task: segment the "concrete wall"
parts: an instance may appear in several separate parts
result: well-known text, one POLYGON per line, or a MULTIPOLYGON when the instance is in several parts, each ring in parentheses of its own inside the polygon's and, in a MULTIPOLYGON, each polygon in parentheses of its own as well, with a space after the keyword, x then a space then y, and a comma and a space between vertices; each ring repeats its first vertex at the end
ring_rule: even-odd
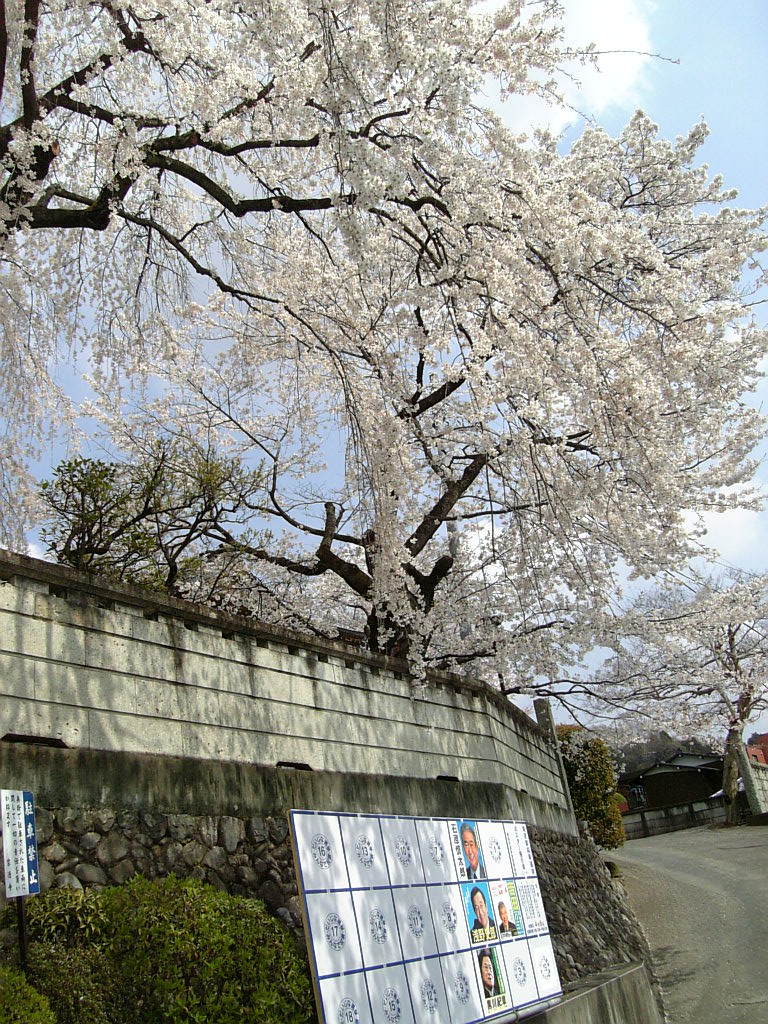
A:
MULTIPOLYGON (((427 780, 446 779, 497 793, 492 803, 506 805, 505 817, 522 817, 530 823, 577 834, 555 751, 536 724, 488 686, 446 675, 437 676, 416 695, 402 665, 341 645, 299 638, 180 601, 157 598, 133 587, 112 587, 60 567, 24 557, 0 553, 0 739, 31 738, 80 750, 125 752, 214 763, 226 762, 270 768, 301 765, 332 779, 348 776, 427 780)), ((422 813, 421 807, 399 806, 399 813, 422 813)))
POLYGON ((622 968, 591 977, 585 984, 570 991, 563 1001, 553 1007, 526 1018, 529 1024, 663 1024, 663 1016, 654 996, 647 970, 643 964, 635 964, 627 968, 622 968))
POLYGON ((669 807, 646 810, 634 810, 622 815, 625 832, 628 840, 691 828, 707 824, 720 824, 726 821, 726 812, 722 799, 711 799, 704 801, 696 801, 669 807))
MULTIPOLYGON (((121 884, 137 873, 151 879, 173 874, 192 877, 240 896, 258 897, 293 930, 302 931, 302 912, 289 835, 287 811, 290 806, 387 812, 418 807, 421 813, 439 816, 505 816, 505 787, 424 780, 282 770, 228 762, 218 763, 105 751, 67 750, 0 742, 0 781, 10 789, 31 788, 35 794, 40 888, 121 884)), ((530 826, 529 833, 561 979, 565 986, 616 965, 647 960, 650 956, 646 940, 627 903, 624 887, 612 879, 592 839, 530 826)), ((6 938, 0 930, 0 947, 6 938)))

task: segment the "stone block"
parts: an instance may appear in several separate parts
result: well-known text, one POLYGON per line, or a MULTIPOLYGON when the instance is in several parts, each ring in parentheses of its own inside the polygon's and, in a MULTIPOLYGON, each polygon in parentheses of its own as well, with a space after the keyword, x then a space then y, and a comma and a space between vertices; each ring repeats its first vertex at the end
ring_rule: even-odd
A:
POLYGON ((48 739, 61 740, 69 747, 89 747, 89 726, 87 710, 69 706, 59 706, 55 704, 35 701, 31 698, 3 697, 3 732, 44 737, 48 739))
POLYGON ((268 818, 267 823, 269 838, 271 842, 277 845, 283 843, 288 835, 289 826, 287 819, 281 817, 279 818, 268 818))
POLYGON ((97 854, 97 858, 100 864, 107 866, 113 865, 127 856, 130 851, 129 845, 125 838, 120 832, 113 831, 106 836, 102 838, 99 844, 97 854))
POLYGON ((74 874, 68 871, 65 871, 55 875, 53 886, 55 888, 71 888, 79 890, 83 890, 83 885, 79 878, 74 874))
MULTIPOLYGON (((213 690, 185 684, 179 691, 179 713, 185 722, 192 723, 202 723, 208 725, 221 725, 220 703, 221 695, 213 690)), ((239 695, 234 699, 241 703, 248 698, 239 695)))
POLYGON ((213 870, 209 870, 206 874, 206 882, 221 892, 227 892, 228 888, 227 883, 213 870))
POLYGON ((53 831, 53 817, 51 813, 47 808, 35 806, 35 819, 36 835, 38 847, 48 842, 52 835, 53 831))
POLYGON ((268 828, 266 823, 261 817, 253 816, 246 820, 246 834, 249 839, 257 843, 265 842, 268 837, 268 828))
POLYGON ((94 826, 97 831, 102 834, 108 834, 114 826, 116 818, 114 812, 104 808, 95 810, 93 817, 94 826))
POLYGON ((119 812, 116 818, 116 822, 119 828, 124 831, 130 831, 138 827, 138 812, 134 810, 128 809, 119 812))
POLYGON ((136 701, 136 682, 133 677, 117 672, 106 672, 75 665, 50 662, 36 662, 34 669, 35 691, 36 700, 59 705, 69 705, 84 709, 96 709, 133 715, 137 712, 136 701))
POLYGON ((47 860, 40 858, 38 862, 38 873, 41 892, 47 891, 53 883, 55 875, 53 867, 47 860))
POLYGON ((65 860, 67 856, 67 850, 62 847, 60 843, 53 842, 48 846, 44 846, 40 851, 40 856, 45 858, 49 864, 60 864, 62 860, 65 860))
POLYGON ((188 840, 195 834, 196 828, 196 820, 192 815, 184 814, 168 814, 168 834, 175 840, 188 840))
POLYGON ((177 863, 182 855, 183 847, 181 842, 174 840, 161 848, 162 852, 162 858, 169 870, 173 868, 177 863))
POLYGON ((112 866, 109 870, 110 877, 115 884, 122 884, 129 880, 135 873, 135 869, 133 864, 130 859, 125 858, 112 866))
POLYGON ((209 848, 218 844, 219 827, 217 818, 210 816, 201 816, 196 819, 196 828, 197 834, 201 841, 209 848))
POLYGON ((85 862, 80 862, 74 869, 74 873, 77 879, 84 884, 93 885, 106 885, 108 880, 106 874, 99 866, 85 862))
POLYGON ((258 898, 262 900, 268 908, 274 912, 277 908, 282 906, 284 902, 283 894, 279 885, 275 880, 268 878, 259 886, 257 893, 258 898))
POLYGON ((195 840, 193 840, 184 845, 181 854, 182 861, 189 867, 196 866, 200 864, 207 851, 205 846, 195 840))
POLYGON ((168 827, 168 816, 163 814, 140 811, 139 816, 139 826, 143 833, 149 837, 154 842, 158 841, 166 834, 168 827))
POLYGON ((54 620, 49 610, 43 610, 43 614, 34 618, 23 616, 0 616, 0 649, 22 655, 29 660, 41 659, 73 665, 83 665, 85 661, 85 646, 83 630, 54 620))
POLYGON ((142 753, 156 753, 174 756, 183 754, 182 732, 184 723, 169 719, 127 715, 95 710, 91 710, 88 715, 89 739, 88 745, 94 749, 107 750, 124 750, 142 753))
POLYGON ((202 864, 206 867, 212 868, 216 871, 223 869, 227 862, 227 854, 223 847, 219 846, 215 846, 207 851, 202 860, 202 864))
POLYGON ((229 854, 235 853, 239 844, 245 838, 245 830, 243 821, 241 819, 229 816, 224 816, 219 819, 219 825, 218 836, 219 842, 229 854))
POLYGON ((23 699, 28 698, 34 698, 34 664, 18 654, 8 654, 0 651, 0 693, 3 698, 15 697, 23 699))
POLYGON ((66 807, 59 809, 56 813, 55 818, 57 827, 60 831, 70 835, 81 835, 91 830, 93 823, 92 814, 84 811, 78 808, 66 807))

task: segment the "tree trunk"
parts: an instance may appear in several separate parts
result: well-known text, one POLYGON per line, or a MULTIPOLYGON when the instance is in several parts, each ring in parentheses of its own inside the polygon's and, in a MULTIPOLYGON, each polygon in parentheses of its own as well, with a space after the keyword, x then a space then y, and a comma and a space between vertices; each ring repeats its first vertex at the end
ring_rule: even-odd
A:
POLYGON ((726 824, 730 826, 739 824, 738 785, 739 765, 738 756, 739 748, 742 743, 743 724, 732 724, 727 733, 723 771, 723 789, 726 812, 726 824))
POLYGON ((374 604, 367 616, 366 637, 367 646, 370 651, 383 654, 397 658, 407 659, 409 648, 409 638, 407 630, 396 622, 393 616, 387 611, 386 606, 378 610, 374 604))

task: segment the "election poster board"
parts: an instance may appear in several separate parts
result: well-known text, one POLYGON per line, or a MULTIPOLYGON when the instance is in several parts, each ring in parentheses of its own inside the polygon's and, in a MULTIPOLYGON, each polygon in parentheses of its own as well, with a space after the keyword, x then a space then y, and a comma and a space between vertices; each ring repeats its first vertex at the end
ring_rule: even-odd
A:
POLYGON ((291 832, 311 966, 321 1022, 332 1024, 470 1024, 515 1021, 557 1001, 562 993, 527 829, 523 822, 332 813, 295 810, 290 812, 291 832))

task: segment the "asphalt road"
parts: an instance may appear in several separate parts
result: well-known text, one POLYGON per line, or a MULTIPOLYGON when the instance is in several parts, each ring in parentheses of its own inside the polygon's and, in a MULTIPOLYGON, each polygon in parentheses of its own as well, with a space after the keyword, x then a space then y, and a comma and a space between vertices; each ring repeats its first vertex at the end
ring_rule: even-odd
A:
POLYGON ((606 855, 619 865, 631 905, 645 930, 654 958, 655 968, 663 989, 669 1024, 762 1024, 768 1020, 768 827, 740 827, 731 829, 704 827, 631 841, 623 848, 606 855))

